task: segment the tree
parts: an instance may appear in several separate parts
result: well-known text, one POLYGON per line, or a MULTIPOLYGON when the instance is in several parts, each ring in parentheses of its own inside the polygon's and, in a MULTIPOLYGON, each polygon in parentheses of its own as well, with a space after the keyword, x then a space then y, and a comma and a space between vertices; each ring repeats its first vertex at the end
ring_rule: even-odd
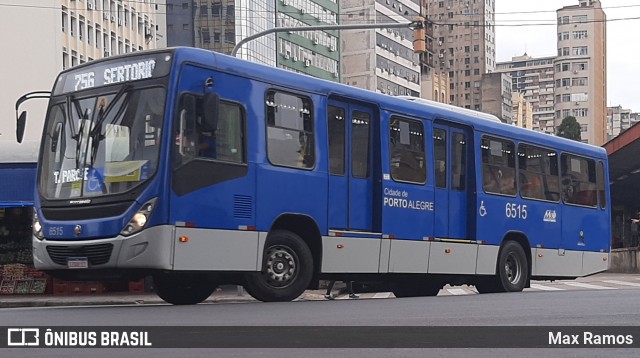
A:
POLYGON ((574 140, 579 141, 581 140, 581 136, 580 125, 574 116, 567 116, 562 120, 561 124, 557 127, 556 131, 556 135, 565 138, 574 140))

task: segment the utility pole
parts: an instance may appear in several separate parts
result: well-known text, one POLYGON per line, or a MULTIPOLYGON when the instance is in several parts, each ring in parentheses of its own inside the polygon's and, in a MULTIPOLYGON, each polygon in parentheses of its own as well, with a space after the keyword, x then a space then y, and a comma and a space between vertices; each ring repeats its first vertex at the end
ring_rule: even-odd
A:
POLYGON ((424 18, 419 18, 415 21, 404 23, 388 23, 366 24, 333 25, 324 25, 295 27, 281 27, 269 29, 247 37, 238 42, 230 54, 235 57, 240 48, 246 43, 257 38, 273 33, 303 31, 326 30, 339 30, 362 29, 396 28, 412 28, 414 31, 414 37, 420 34, 415 32, 421 30, 421 44, 419 39, 414 39, 414 51, 417 52, 424 52, 425 41, 424 18), (422 50, 418 51, 416 45, 421 46, 422 50))

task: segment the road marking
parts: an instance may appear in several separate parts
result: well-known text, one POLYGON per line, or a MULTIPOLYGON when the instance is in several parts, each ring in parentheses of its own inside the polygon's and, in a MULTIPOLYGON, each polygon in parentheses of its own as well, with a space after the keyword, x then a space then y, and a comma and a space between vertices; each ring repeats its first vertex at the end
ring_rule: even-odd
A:
POLYGON ((553 291, 566 290, 561 288, 556 287, 548 286, 537 284, 530 284, 530 288, 547 291, 553 291))
POLYGON ((640 287, 640 284, 638 283, 622 281, 614 280, 605 280, 601 281, 604 282, 614 284, 630 286, 636 287, 640 287))
POLYGON ((378 299, 382 299, 391 298, 392 293, 390 292, 378 292, 371 298, 378 299))
POLYGON ((455 295, 468 295, 473 293, 467 291, 463 289, 457 288, 453 288, 449 289, 446 289, 450 294, 455 295))
POLYGON ((601 290, 608 290, 617 289, 617 288, 602 286, 594 285, 586 283, 576 282, 562 282, 566 285, 584 288, 594 289, 601 290))

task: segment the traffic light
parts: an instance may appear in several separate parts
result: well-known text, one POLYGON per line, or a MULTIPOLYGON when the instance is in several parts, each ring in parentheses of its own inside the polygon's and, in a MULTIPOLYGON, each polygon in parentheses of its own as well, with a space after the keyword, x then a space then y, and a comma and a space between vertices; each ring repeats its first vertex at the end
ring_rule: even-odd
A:
POLYGON ((415 26, 413 32, 413 45, 415 53, 422 53, 426 52, 426 31, 424 25, 424 18, 420 17, 415 20, 415 26))

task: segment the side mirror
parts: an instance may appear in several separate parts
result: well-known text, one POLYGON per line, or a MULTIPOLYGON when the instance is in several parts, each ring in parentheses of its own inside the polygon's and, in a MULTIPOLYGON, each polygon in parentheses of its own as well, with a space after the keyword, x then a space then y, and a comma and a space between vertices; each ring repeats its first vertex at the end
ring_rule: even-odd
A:
POLYGON ((16 128, 16 138, 18 143, 22 143, 24 135, 26 124, 27 111, 23 111, 17 119, 16 128))
POLYGON ((217 124, 219 115, 220 101, 218 93, 206 93, 203 100, 204 128, 211 131, 215 131, 217 128, 217 124))
POLYGON ((192 132, 195 128, 196 114, 196 98, 191 95, 184 95, 182 99, 179 123, 179 153, 184 156, 190 154, 189 151, 191 144, 187 138, 188 134, 192 132))

